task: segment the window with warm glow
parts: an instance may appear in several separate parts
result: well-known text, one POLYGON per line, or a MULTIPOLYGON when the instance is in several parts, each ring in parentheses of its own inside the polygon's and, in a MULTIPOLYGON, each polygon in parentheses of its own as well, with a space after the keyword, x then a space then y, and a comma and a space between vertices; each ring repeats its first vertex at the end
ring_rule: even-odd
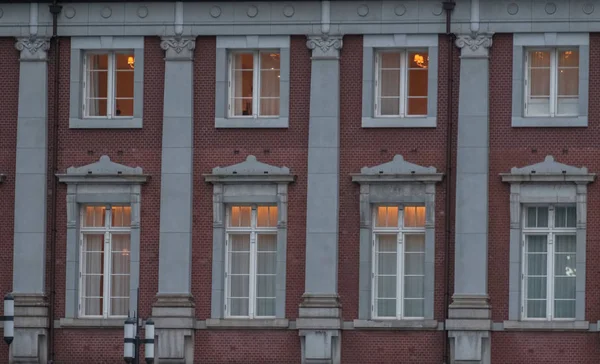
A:
POLYGON ((577 116, 579 112, 579 49, 534 49, 526 52, 526 67, 525 86, 526 90, 525 111, 525 116, 546 116, 550 117, 561 116, 577 116))
POLYGON ((88 118, 106 118, 133 117, 134 111, 134 76, 135 60, 133 52, 87 52, 84 58, 84 72, 83 91, 84 95, 83 110, 83 115, 88 118))
POLYGON ((374 318, 396 319, 424 318, 425 242, 425 206, 405 206, 401 209, 397 206, 377 206, 374 213, 373 240, 373 296, 372 312, 374 318))
POLYGON ((230 117, 247 117, 278 116, 280 111, 280 55, 278 51, 251 51, 247 52, 231 52, 229 60, 230 64, 229 101, 228 108, 230 117))
POLYGON ((429 57, 428 52, 424 50, 394 50, 383 50, 376 53, 375 89, 376 87, 375 114, 380 117, 401 117, 424 116, 428 115, 428 79, 429 57))
POLYGON ((129 310, 130 284, 130 262, 131 206, 113 206, 108 208, 104 206, 84 206, 81 211, 80 238, 80 299, 79 308, 80 316, 104 318, 111 317, 126 317, 129 310))
POLYGON ((277 259, 277 231, 278 211, 276 206, 230 206, 227 211, 226 248, 227 252, 225 274, 226 279, 225 290, 225 312, 227 317, 239 317, 250 318, 275 316, 277 259))
POLYGON ((523 213, 523 254, 522 295, 522 319, 537 320, 575 319, 576 305, 576 263, 577 259, 576 238, 576 225, 577 215, 575 206, 554 206, 541 206, 525 207, 523 213))

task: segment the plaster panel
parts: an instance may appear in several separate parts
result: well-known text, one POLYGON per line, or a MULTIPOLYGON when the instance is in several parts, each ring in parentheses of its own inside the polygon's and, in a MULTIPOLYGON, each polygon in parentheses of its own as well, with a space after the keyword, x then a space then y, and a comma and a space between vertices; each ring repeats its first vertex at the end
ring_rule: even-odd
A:
POLYGON ((455 277, 455 294, 481 294, 487 292, 487 260, 482 257, 487 257, 487 234, 483 233, 464 233, 456 232, 455 277))
POLYGON ((159 268, 158 289, 161 294, 185 294, 190 292, 191 280, 190 282, 191 262, 190 258, 191 250, 191 233, 178 232, 170 233, 161 231, 160 236, 161 245, 159 249, 160 263, 159 268))
POLYGON ((42 173, 40 174, 21 174, 17 175, 15 190, 15 234, 25 232, 43 233, 45 230, 45 225, 46 187, 46 175, 42 173))
POLYGON ((309 141, 308 139, 309 148, 318 147, 339 147, 340 140, 339 131, 339 120, 337 116, 330 117, 310 117, 310 123, 315 126, 309 128, 309 141))
POLYGON ((160 227, 161 233, 187 233, 191 232, 191 176, 188 174, 164 174, 161 178, 161 202, 160 227))
POLYGON ((17 121, 18 126, 17 131, 17 145, 21 148, 38 148, 41 146, 46 144, 47 140, 47 127, 45 118, 23 118, 19 117, 17 121))
POLYGON ((309 197, 307 203, 307 232, 312 233, 337 233, 338 199, 338 175, 334 173, 330 174, 309 174, 307 193, 309 197))
POLYGON ((306 239, 306 259, 305 282, 305 293, 332 293, 337 292, 337 237, 337 232, 325 233, 307 232, 306 239))
POLYGON ((42 294, 45 290, 44 280, 45 274, 45 233, 41 232, 34 232, 30 233, 18 232, 15 228, 14 241, 14 261, 20 264, 13 264, 13 293, 33 293, 42 294))
POLYGON ((192 90, 193 82, 193 62, 185 62, 167 61, 165 64, 165 81, 164 104, 164 108, 163 112, 165 116, 174 117, 191 117, 193 101, 193 94, 192 90))
POLYGON ((192 147, 184 148, 168 147, 170 148, 163 148, 162 153, 162 169, 161 173, 166 174, 186 174, 191 175, 192 171, 192 147))
MULTIPOLYGON (((456 188, 456 225, 457 241, 459 234, 467 233, 471 234, 476 233, 487 234, 488 228, 488 208, 487 197, 488 176, 485 172, 478 174, 458 174, 456 188)), ((487 238, 482 243, 486 246, 487 238)))

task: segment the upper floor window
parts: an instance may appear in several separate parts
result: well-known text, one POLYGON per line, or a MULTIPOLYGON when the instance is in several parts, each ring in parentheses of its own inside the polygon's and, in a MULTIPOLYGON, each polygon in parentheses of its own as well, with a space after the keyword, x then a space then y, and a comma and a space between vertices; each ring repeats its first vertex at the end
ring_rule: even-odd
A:
POLYGON ((373 222, 373 285, 373 318, 405 319, 412 318, 424 318, 425 242, 425 206, 406 206, 402 208, 395 206, 379 206, 375 208, 373 222))
POLYGON ((531 319, 549 320, 560 319, 575 319, 576 311, 576 206, 554 206, 529 206, 524 208, 523 215, 523 285, 523 319, 531 319))
POLYGON ((130 290, 130 261, 131 239, 131 206, 84 206, 81 211, 80 236, 80 302, 79 306, 80 316, 102 318, 127 316, 129 310, 130 290))
POLYGON ((86 52, 84 59, 83 104, 83 114, 85 118, 103 118, 110 119, 123 117, 130 118, 134 116, 134 77, 135 59, 133 51, 100 51, 86 52))
POLYGON ((276 206, 265 206, 229 206, 226 218, 227 224, 226 237, 225 296, 226 294, 225 311, 225 317, 243 317, 247 318, 266 317, 275 317, 276 313, 277 242, 277 225, 278 211, 276 206))
POLYGON ((525 116, 545 116, 549 117, 562 116, 577 116, 579 112, 579 48, 552 48, 550 49, 529 49, 526 54, 526 65, 525 86, 526 90, 525 111, 525 116))
POLYGON ((429 55, 427 50, 379 50, 375 58, 376 69, 375 76, 375 116, 380 117, 412 117, 416 116, 423 117, 428 115, 428 79, 429 55))
POLYGON ((229 101, 228 108, 230 117, 278 117, 280 112, 280 51, 262 51, 235 51, 230 54, 229 101))

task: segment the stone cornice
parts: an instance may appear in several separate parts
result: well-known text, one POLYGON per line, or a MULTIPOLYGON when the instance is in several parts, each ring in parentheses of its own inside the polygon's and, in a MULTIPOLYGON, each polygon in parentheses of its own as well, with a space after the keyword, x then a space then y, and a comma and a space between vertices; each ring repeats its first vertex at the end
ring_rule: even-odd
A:
POLYGON ((339 58, 339 52, 343 45, 342 35, 337 35, 331 36, 327 34, 323 34, 316 36, 308 36, 307 47, 313 51, 312 54, 313 58, 339 58))
POLYGON ((41 61, 46 60, 47 56, 47 52, 50 47, 49 38, 29 37, 18 37, 15 46, 16 49, 21 52, 21 60, 41 61))
POLYGON ((195 37, 186 37, 176 36, 174 37, 163 37, 160 44, 161 48, 166 51, 166 60, 191 60, 193 57, 193 52, 195 49, 195 37))
POLYGON ((596 175, 592 173, 588 173, 588 169, 584 167, 580 168, 556 162, 553 156, 547 155, 543 162, 519 168, 513 167, 510 173, 500 173, 503 182, 513 183, 530 182, 552 183, 561 182, 570 182, 580 184, 592 183, 595 179, 596 175))
POLYGON ((463 34, 457 36, 455 43, 456 46, 461 49, 461 57, 466 58, 474 58, 487 57, 488 55, 489 49, 492 45, 492 34, 463 34))

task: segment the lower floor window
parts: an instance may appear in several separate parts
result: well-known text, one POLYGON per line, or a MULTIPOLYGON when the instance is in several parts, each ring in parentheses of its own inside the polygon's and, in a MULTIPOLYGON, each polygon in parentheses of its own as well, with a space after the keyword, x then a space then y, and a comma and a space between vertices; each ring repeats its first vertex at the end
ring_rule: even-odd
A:
POLYGON ((127 206, 84 206, 81 213, 80 264, 80 301, 79 308, 81 316, 92 317, 123 317, 128 315, 130 290, 130 242, 131 208, 127 206))

